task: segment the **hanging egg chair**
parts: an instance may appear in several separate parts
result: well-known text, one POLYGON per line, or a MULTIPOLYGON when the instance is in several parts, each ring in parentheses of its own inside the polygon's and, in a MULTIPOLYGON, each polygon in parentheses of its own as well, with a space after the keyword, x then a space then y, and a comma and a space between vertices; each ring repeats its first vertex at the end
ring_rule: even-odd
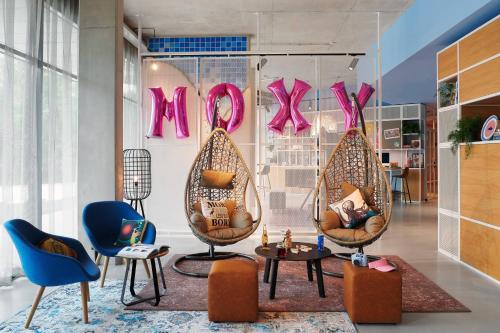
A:
MULTIPOLYGON (((317 230, 334 243, 346 248, 357 248, 359 252, 363 253, 363 247, 369 245, 378 240, 387 229, 391 219, 392 203, 392 191, 383 166, 373 148, 366 137, 366 133, 363 116, 360 111, 361 121, 363 132, 358 128, 351 128, 346 131, 333 151, 318 181, 313 198, 313 210, 312 219, 317 230), (363 224, 356 228, 350 229, 344 228, 342 224, 335 228, 331 228, 332 224, 327 223, 330 215, 335 214, 331 206, 344 198, 347 187, 360 189, 366 198, 367 205, 379 214, 369 219, 363 224)), ((350 253, 332 255, 350 261, 350 253)), ((325 272, 325 274, 342 278, 343 273, 325 272)), ((379 259, 374 256, 368 256, 369 260, 379 259)))
MULTIPOLYGON (((257 230, 261 219, 261 205, 255 185, 250 172, 239 150, 224 129, 212 127, 212 132, 195 159, 188 176, 185 189, 185 211, 189 226, 194 235, 201 241, 209 246, 208 252, 197 253, 183 256, 177 259, 172 266, 175 271, 182 274, 195 277, 208 277, 206 272, 189 272, 180 268, 179 263, 189 260, 211 261, 230 258, 238 256, 253 260, 254 258, 240 253, 232 252, 215 252, 214 247, 231 245, 247 238, 257 230), (209 200, 224 201, 233 220, 237 216, 246 216, 251 220, 244 226, 208 231, 204 227, 206 223, 201 215, 201 203, 204 199, 209 200), (255 199, 257 213, 255 217, 249 216, 246 204, 247 190, 253 191, 255 199), (218 179, 223 178, 231 174, 232 181, 227 184, 213 184, 207 178, 218 179)), ((212 119, 212 124, 216 123, 217 108, 212 119)))

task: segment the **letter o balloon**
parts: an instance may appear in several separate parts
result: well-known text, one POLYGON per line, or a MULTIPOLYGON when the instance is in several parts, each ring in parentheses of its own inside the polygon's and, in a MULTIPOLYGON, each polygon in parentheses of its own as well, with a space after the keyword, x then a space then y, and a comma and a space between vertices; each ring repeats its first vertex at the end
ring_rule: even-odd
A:
POLYGON ((224 120, 218 112, 216 120, 219 127, 225 129, 228 133, 232 133, 240 126, 243 121, 244 115, 244 99, 242 94, 238 87, 230 83, 222 83, 211 88, 207 95, 206 104, 206 115, 208 123, 212 125, 213 114, 218 97, 220 99, 226 96, 229 96, 231 100, 232 110, 230 118, 228 120, 224 120))

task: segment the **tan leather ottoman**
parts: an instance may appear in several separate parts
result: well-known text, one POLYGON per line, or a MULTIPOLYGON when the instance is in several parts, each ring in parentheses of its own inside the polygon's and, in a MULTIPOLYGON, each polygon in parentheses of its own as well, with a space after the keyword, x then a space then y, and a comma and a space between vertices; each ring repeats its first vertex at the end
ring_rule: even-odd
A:
POLYGON ((253 322, 257 321, 258 315, 258 263, 248 260, 230 259, 215 261, 212 265, 208 278, 208 317, 210 321, 223 322, 253 322))
POLYGON ((364 267, 356 267, 350 262, 344 262, 343 266, 344 272, 344 305, 348 313, 351 320, 355 323, 401 323, 402 301, 402 280, 400 271, 394 271, 386 273, 364 267))

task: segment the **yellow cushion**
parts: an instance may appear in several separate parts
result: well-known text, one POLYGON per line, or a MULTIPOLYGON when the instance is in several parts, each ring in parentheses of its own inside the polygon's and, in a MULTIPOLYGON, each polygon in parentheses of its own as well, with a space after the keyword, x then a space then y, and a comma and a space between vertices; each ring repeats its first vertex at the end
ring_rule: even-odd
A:
POLYGON ((320 223, 319 223, 321 230, 329 230, 333 229, 340 228, 341 224, 340 218, 336 212, 329 210, 321 212, 321 216, 320 223))
POLYGON ((72 248, 60 241, 50 237, 48 237, 41 241, 38 246, 41 249, 45 251, 75 258, 77 258, 77 254, 72 248))
POLYGON ((367 232, 373 236, 374 235, 378 233, 383 227, 385 223, 385 221, 384 217, 380 215, 376 215, 369 218, 366 222, 364 226, 364 228, 367 232))
POLYGON ((225 200, 224 203, 225 207, 227 208, 230 219, 232 219, 236 209, 236 201, 234 200, 225 200))
POLYGON ((231 219, 230 226, 233 228, 244 228, 251 227, 253 223, 253 219, 250 213, 246 212, 238 212, 234 214, 234 215, 231 219))
POLYGON ((211 237, 221 239, 225 239, 227 240, 236 238, 241 236, 244 235, 252 230, 252 229, 251 225, 250 227, 242 228, 228 228, 212 230, 207 232, 207 235, 211 237))
MULTIPOLYGON (((366 202, 369 207, 373 209, 372 207, 376 207, 376 204, 374 199, 374 195, 375 187, 373 186, 369 186, 367 187, 363 187, 359 188, 360 191, 364 201, 366 202)), ((344 181, 341 185, 342 193, 342 198, 344 198, 348 196, 356 190, 358 189, 357 187, 349 183, 345 182, 344 181)))
POLYGON ((336 229, 326 230, 325 233, 326 234, 331 237, 338 239, 338 240, 350 242, 355 241, 360 241, 368 239, 372 236, 363 229, 348 229, 338 228, 336 229))
POLYGON ((205 217, 199 212, 195 212, 191 215, 190 220, 191 222, 200 232, 205 233, 207 232, 207 226, 205 217))
POLYGON ((209 188, 224 189, 232 189, 233 187, 232 181, 235 177, 235 173, 211 170, 202 170, 201 185, 209 188))

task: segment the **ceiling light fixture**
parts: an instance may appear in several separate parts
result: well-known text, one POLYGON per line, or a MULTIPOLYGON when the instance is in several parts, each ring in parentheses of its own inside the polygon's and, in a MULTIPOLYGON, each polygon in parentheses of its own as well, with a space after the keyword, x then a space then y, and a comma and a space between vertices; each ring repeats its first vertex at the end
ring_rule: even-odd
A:
POLYGON ((154 71, 158 70, 158 64, 155 62, 153 62, 151 66, 151 69, 154 71))
POLYGON ((354 57, 348 67, 349 70, 353 71, 357 65, 357 64, 359 60, 358 58, 354 57))

